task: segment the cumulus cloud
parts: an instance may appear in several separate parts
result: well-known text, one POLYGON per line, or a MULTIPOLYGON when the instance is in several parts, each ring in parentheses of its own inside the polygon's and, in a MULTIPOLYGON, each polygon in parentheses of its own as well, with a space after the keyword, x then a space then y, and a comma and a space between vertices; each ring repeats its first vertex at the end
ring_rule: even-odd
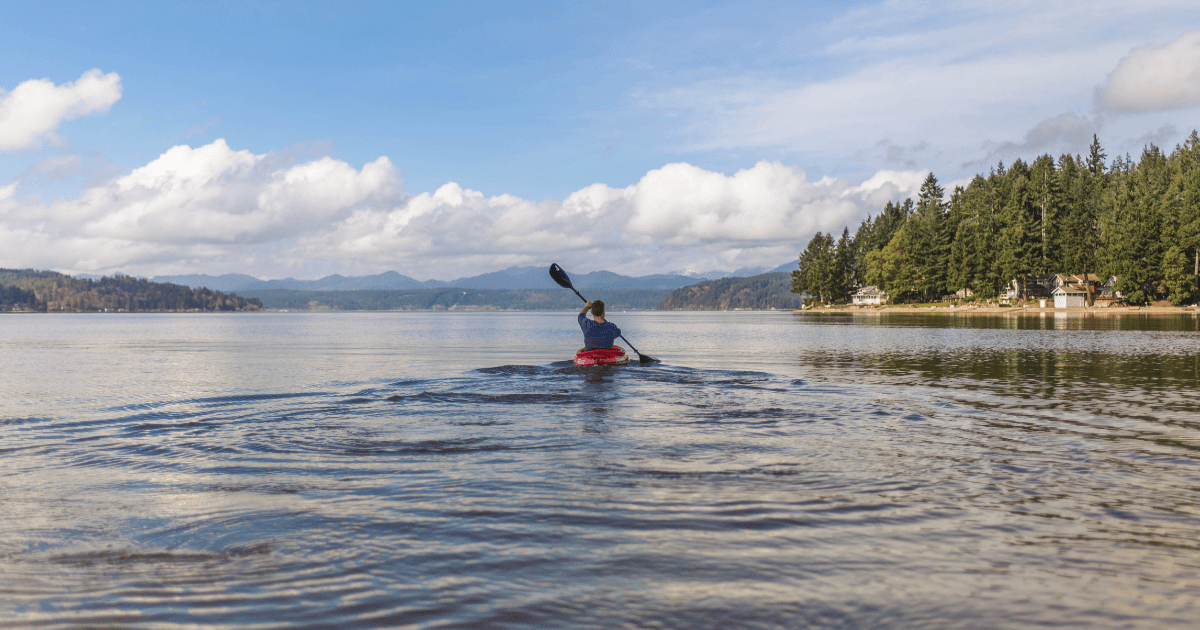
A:
POLYGON ((1187 33, 1174 42, 1162 47, 1147 46, 1135 49, 1119 62, 1097 93, 1097 104, 1105 109, 1124 112, 1149 112, 1175 109, 1200 104, 1200 29, 1187 33))
POLYGON ((300 164, 281 166, 273 156, 232 150, 223 139, 201 147, 175 146, 145 166, 87 190, 78 198, 44 204, 36 198, 17 199, 15 181, 0 197, 0 241, 8 245, 0 256, 4 264, 44 266, 82 271, 104 271, 122 268, 154 270, 157 265, 176 265, 182 260, 194 260, 201 266, 223 266, 226 255, 250 261, 259 256, 258 245, 270 249, 302 235, 324 230, 365 204, 385 204, 399 197, 400 175, 385 156, 358 169, 327 157, 300 164))
POLYGON ((48 79, 24 81, 10 92, 0 91, 0 151, 14 151, 40 147, 42 142, 48 140, 53 143, 61 142, 56 132, 62 122, 97 113, 105 113, 121 96, 120 76, 115 72, 106 74, 97 69, 86 71, 77 81, 57 86, 48 79))
POLYGON ((533 202, 510 195, 487 196, 451 183, 390 209, 363 209, 336 226, 332 235, 310 238, 303 245, 315 256, 378 261, 379 268, 395 268, 419 277, 460 275, 515 265, 544 264, 552 260, 583 270, 606 269, 641 275, 684 268, 705 270, 733 266, 775 265, 799 254, 799 248, 816 231, 837 231, 880 209, 887 201, 914 195, 926 175, 926 171, 882 171, 861 185, 828 177, 809 182, 804 170, 764 161, 729 176, 684 163, 669 164, 646 174, 636 184, 620 189, 597 183, 575 192, 562 201, 533 202))
POLYGON ((505 194, 489 196, 451 182, 430 193, 404 195, 399 172, 385 156, 358 168, 328 157, 298 163, 230 148, 223 139, 201 147, 175 146, 145 166, 87 190, 77 199, 48 203, 16 197, 11 187, 0 188, 0 240, 15 245, 0 252, 0 266, 39 267, 93 273, 119 270, 140 274, 245 272, 267 277, 313 277, 333 270, 343 273, 374 273, 391 269, 419 278, 450 278, 517 265, 545 264, 554 260, 579 270, 607 269, 640 275, 683 268, 706 269, 778 264, 798 255, 799 249, 815 231, 837 232, 894 200, 915 195, 927 171, 881 171, 862 183, 826 177, 811 182, 803 170, 767 160, 729 175, 678 162, 650 171, 632 186, 617 188, 597 183, 574 192, 565 199, 536 202, 505 194))

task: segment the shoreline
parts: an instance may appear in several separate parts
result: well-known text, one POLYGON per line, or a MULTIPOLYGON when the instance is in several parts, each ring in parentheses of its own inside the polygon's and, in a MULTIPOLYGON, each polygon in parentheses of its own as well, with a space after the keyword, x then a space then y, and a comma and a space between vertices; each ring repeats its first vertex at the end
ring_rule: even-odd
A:
POLYGON ((907 306, 846 306, 822 307, 792 311, 798 313, 849 313, 853 314, 894 313, 957 315, 1005 315, 1010 316, 1036 314, 1083 314, 1107 316, 1143 314, 1197 315, 1200 311, 1194 306, 1075 307, 1069 308, 1039 307, 955 306, 942 307, 934 306, 927 307, 907 306))

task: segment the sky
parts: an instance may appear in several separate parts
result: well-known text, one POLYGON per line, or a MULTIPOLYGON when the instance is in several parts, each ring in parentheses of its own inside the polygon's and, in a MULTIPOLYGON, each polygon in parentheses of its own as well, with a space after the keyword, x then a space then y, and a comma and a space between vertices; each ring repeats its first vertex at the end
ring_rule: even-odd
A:
POLYGON ((516 266, 560 264, 574 273, 605 269, 632 275, 774 266, 794 260, 814 233, 850 231, 889 202, 914 196, 931 171, 948 190, 1013 159, 1085 153, 1095 133, 1109 156, 1138 155, 1151 143, 1170 151, 1200 125, 1200 5, 1192 0, 794 3, 756 2, 276 2, 245 0, 237 2, 6 2, 0 24, 0 267, 50 269, 67 273, 152 275, 244 273, 264 278, 373 274, 393 270, 415 278, 447 280, 516 266))

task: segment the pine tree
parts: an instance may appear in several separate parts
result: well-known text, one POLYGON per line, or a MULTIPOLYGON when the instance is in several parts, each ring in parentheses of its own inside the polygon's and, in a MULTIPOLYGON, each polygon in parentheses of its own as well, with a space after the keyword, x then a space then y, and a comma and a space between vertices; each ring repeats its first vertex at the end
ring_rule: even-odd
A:
POLYGON ((905 272, 912 275, 914 283, 913 290, 921 293, 928 302, 943 292, 946 285, 946 265, 948 257, 947 239, 944 229, 946 206, 944 202, 944 189, 939 186, 936 177, 930 172, 921 188, 915 214, 911 222, 910 241, 904 259, 906 264, 913 268, 905 272))
POLYGON ((810 295, 815 295, 821 303, 827 303, 827 299, 832 299, 832 275, 835 268, 834 245, 832 236, 817 232, 812 238, 805 250, 799 257, 798 268, 792 272, 792 292, 799 293, 806 292, 810 295))
POLYGON ((854 279, 856 275, 856 262, 854 246, 847 227, 836 244, 834 255, 834 269, 832 270, 831 287, 832 300, 836 302, 847 300, 854 284, 854 279))
POLYGON ((1060 269, 1058 252, 1053 246, 1058 218, 1061 212, 1062 199, 1058 173, 1053 160, 1047 153, 1034 160, 1030 168, 1030 184, 1032 201, 1037 210, 1036 227, 1038 233, 1037 244, 1038 260, 1032 262, 1033 273, 1040 275, 1060 269))

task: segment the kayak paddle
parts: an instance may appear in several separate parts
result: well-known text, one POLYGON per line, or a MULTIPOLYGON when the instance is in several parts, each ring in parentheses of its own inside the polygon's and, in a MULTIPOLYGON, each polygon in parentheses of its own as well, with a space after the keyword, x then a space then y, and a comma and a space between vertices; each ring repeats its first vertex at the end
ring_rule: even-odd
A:
MULTIPOLYGON (((554 281, 562 287, 570 289, 586 303, 588 301, 573 286, 566 272, 556 263, 551 265, 549 272, 554 281)), ((661 362, 660 360, 646 355, 637 350, 622 334, 618 336, 629 345, 632 350, 638 354, 640 363, 644 365, 653 362, 661 362)))

